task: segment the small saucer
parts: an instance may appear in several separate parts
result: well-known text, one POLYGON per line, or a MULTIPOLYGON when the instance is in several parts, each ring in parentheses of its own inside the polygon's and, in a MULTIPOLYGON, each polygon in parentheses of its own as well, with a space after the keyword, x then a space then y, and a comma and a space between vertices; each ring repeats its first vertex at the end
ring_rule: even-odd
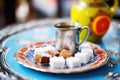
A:
POLYGON ((32 53, 32 49, 30 52, 30 48, 34 48, 32 47, 36 48, 44 45, 55 45, 55 42, 53 41, 50 41, 46 42, 36 42, 36 43, 24 46, 17 50, 17 51, 14 55, 15 58, 18 63, 28 68, 39 71, 43 72, 56 73, 77 73, 84 72, 96 69, 106 64, 109 58, 109 56, 106 51, 99 46, 95 44, 88 42, 86 43, 89 43, 91 47, 95 52, 95 56, 96 55, 98 56, 94 58, 93 61, 92 61, 85 65, 75 68, 71 69, 67 68, 63 69, 58 69, 50 68, 50 66, 48 65, 42 65, 36 64, 36 62, 34 60, 34 50, 32 53), (29 55, 28 53, 29 51, 29 55), (26 55, 27 53, 27 57, 26 55))

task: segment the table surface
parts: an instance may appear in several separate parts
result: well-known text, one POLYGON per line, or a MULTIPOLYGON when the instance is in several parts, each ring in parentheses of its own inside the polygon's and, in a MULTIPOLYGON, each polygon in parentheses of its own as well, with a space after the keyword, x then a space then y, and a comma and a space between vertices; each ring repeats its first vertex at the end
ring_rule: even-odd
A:
MULTIPOLYGON (((34 21, 22 24, 11 26, 8 27, 2 30, 1 30, 0 34, 1 32, 3 34, 0 40, 1 40, 1 47, 8 48, 2 54, 2 58, 1 58, 3 62, 1 62, 3 66, 3 68, 8 70, 11 74, 12 73, 17 76, 17 75, 25 79, 33 79, 37 80, 41 79, 42 80, 46 80, 46 76, 48 80, 104 80, 106 79, 105 76, 108 72, 111 72, 120 73, 120 64, 118 64, 113 67, 108 67, 108 65, 104 65, 103 67, 97 69, 82 73, 64 74, 60 74, 46 73, 38 71, 33 70, 25 67, 17 63, 17 62, 14 58, 14 53, 21 47, 25 45, 27 45, 34 42, 43 41, 48 41, 55 40, 55 36, 51 36, 51 35, 55 35, 55 31, 54 24, 63 21, 67 21, 70 19, 44 19, 46 20, 38 21, 34 21), (6 34, 7 36, 4 35, 6 34)), ((103 48, 107 50, 111 50, 113 51, 120 52, 120 34, 118 30, 117 32, 115 28, 114 30, 114 25, 116 25, 113 20, 113 22, 111 24, 110 28, 106 35, 102 38, 102 42, 96 43, 97 44, 103 48)), ((3 69, 2 71, 4 71, 3 69)))

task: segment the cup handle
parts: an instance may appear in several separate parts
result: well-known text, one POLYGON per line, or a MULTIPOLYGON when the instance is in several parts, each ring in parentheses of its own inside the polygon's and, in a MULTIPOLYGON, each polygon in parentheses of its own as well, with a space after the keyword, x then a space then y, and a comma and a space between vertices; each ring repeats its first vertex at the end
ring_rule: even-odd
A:
POLYGON ((85 28, 87 31, 87 33, 83 40, 79 42, 79 46, 80 45, 85 41, 86 41, 90 33, 90 30, 88 26, 85 26, 81 28, 79 32, 80 35, 81 31, 83 31, 85 28))

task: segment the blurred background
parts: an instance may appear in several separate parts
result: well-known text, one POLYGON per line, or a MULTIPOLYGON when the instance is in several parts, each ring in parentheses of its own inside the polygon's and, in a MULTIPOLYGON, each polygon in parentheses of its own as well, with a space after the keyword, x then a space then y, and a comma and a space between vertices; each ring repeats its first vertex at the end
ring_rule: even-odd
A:
MULTIPOLYGON (((48 18, 58 18, 69 17, 69 12, 72 5, 78 2, 78 0, 0 0, 0 29, 1 29, 8 25, 18 23, 27 22, 33 20, 48 18)), ((116 13, 113 18, 114 19, 119 20, 120 22, 120 0, 119 2, 119 7, 116 13)), ((113 0, 108 0, 106 1, 111 7, 113 4, 113 0)))

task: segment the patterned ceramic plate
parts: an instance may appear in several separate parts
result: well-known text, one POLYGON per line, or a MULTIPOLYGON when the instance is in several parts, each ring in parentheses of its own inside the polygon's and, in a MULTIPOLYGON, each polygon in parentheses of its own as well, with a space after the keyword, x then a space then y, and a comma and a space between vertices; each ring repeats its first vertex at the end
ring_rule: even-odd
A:
POLYGON ((89 43, 91 47, 95 52, 94 54, 96 55, 89 63, 85 64, 80 67, 71 69, 67 68, 63 69, 54 69, 49 67, 51 66, 47 65, 43 65, 37 64, 34 60, 34 50, 30 49, 30 48, 34 46, 35 47, 39 47, 47 44, 48 45, 53 45, 55 44, 54 41, 51 41, 47 42, 37 42, 34 44, 32 44, 25 46, 22 47, 18 50, 17 51, 14 55, 14 56, 18 63, 28 68, 30 68, 34 70, 45 72, 56 73, 70 73, 85 72, 91 70, 97 69, 98 68, 106 64, 109 58, 109 56, 104 49, 103 49, 97 45, 92 43, 88 42, 89 43))

